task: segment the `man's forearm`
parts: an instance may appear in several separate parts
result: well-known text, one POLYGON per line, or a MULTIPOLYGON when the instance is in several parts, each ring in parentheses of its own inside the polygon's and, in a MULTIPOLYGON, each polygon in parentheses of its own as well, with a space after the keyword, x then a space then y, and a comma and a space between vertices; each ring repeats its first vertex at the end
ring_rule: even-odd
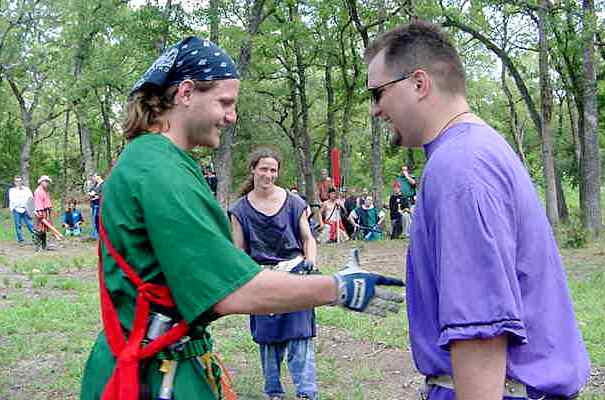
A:
POLYGON ((215 305, 214 310, 218 315, 241 314, 264 314, 289 312, 307 309, 317 306, 333 303, 337 296, 337 287, 333 277, 316 275, 304 276, 264 270, 260 272, 256 277, 215 305))
POLYGON ((473 400, 477 399, 490 400, 501 400, 503 396, 506 368, 507 337, 504 335, 489 339, 465 340, 454 341, 451 346, 451 357, 456 395, 456 400, 473 400))

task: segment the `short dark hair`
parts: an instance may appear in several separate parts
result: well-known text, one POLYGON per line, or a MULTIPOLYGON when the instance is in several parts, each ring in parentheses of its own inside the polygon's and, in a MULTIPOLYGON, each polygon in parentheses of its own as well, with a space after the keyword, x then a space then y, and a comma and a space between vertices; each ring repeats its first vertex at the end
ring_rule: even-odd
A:
POLYGON ((377 37, 367 48, 365 54, 365 60, 368 64, 379 53, 384 49, 385 66, 391 71, 395 71, 399 73, 411 73, 417 69, 423 69, 435 77, 437 86, 443 91, 453 94, 465 94, 465 75, 461 60, 456 50, 439 26, 422 20, 417 20, 411 23, 397 27, 377 37))

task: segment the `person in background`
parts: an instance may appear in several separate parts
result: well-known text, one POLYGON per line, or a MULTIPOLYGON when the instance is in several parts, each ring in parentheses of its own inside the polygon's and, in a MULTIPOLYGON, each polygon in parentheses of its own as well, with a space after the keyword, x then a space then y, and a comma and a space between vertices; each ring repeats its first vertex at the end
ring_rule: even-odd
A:
POLYGON ((400 189, 410 205, 411 206, 415 205, 416 188, 416 177, 409 172, 408 166, 403 165, 401 169, 401 173, 397 176, 397 180, 400 185, 400 189))
POLYGON ((331 178, 328 174, 328 169, 320 169, 320 178, 317 184, 317 191, 320 202, 324 202, 328 200, 329 196, 329 189, 335 189, 331 178))
POLYGON ((399 182, 396 181, 393 186, 393 192, 389 200, 389 207, 391 222, 391 239, 396 239, 400 237, 402 232, 406 238, 409 236, 409 230, 411 221, 410 212, 410 205, 406 196, 401 192, 399 182))
POLYGON ((35 235, 30 212, 33 202, 33 195, 30 189, 23 185, 23 180, 21 176, 16 176, 14 179, 14 187, 9 189, 9 209, 12 213, 15 226, 16 238, 18 244, 22 246, 25 242, 22 232, 23 222, 32 235, 35 235))
POLYGON ((327 240, 330 242, 339 242, 348 240, 349 236, 347 234, 342 220, 345 213, 342 200, 338 198, 338 194, 335 188, 330 188, 328 191, 329 195, 327 200, 322 203, 320 211, 324 222, 324 231, 327 227, 328 231, 327 240))
POLYGON ((207 165, 204 169, 204 177, 211 190, 216 198, 218 181, 216 174, 214 170, 208 166, 207 165))
MULTIPOLYGON (((266 269, 281 271, 285 273, 310 274, 315 268, 317 253, 317 246, 308 223, 308 206, 300 197, 276 185, 282 158, 273 150, 266 148, 259 148, 251 154, 248 164, 250 174, 241 191, 242 196, 229 211, 235 244, 242 249, 266 269)), ((296 388, 296 399, 318 399, 318 389, 315 362, 315 353, 313 339, 316 335, 315 311, 312 309, 289 313, 262 315, 252 315, 249 320, 254 342, 259 344, 262 368, 265 382, 264 391, 270 400, 281 400, 285 394, 280 378, 282 361, 287 352, 288 369, 296 388)))
POLYGON ((69 200, 67 209, 63 215, 63 226, 65 230, 65 236, 81 236, 81 226, 84 221, 81 211, 77 209, 77 201, 78 200, 74 199, 69 200))
POLYGON ((385 216, 384 210, 378 210, 374 205, 373 197, 368 195, 364 200, 362 205, 351 212, 349 216, 349 220, 353 225, 358 233, 358 238, 360 239, 372 241, 373 240, 377 240, 382 238, 382 226, 385 216))
POLYGON ((52 181, 50 177, 46 175, 42 175, 38 180, 38 186, 33 194, 35 211, 36 223, 34 238, 37 251, 48 250, 47 236, 48 228, 44 221, 51 223, 50 222, 52 218, 52 204, 49 190, 49 186, 52 181))
POLYGON ((91 238, 97 240, 99 237, 99 213, 102 195, 103 185, 104 181, 102 176, 98 173, 93 174, 93 179, 94 185, 88 194, 90 202, 90 206, 92 214, 91 238))

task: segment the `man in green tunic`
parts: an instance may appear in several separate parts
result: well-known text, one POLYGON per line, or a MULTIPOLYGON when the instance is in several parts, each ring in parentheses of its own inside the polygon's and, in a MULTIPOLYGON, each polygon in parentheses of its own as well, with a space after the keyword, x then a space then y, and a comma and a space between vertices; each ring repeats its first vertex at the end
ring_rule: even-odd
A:
MULTIPOLYGON (((101 219, 108 241, 101 243, 102 277, 125 334, 131 333, 136 310, 137 289, 107 251, 109 242, 143 281, 168 287, 176 306, 172 309, 152 307, 152 311, 170 317, 173 322, 185 320, 190 328, 188 335, 191 343, 198 343, 185 352, 182 345, 141 363, 140 378, 144 395, 137 397, 157 399, 160 388, 164 389, 161 355, 169 354, 179 360, 167 399, 215 399, 220 396, 198 356, 211 351, 212 343, 207 327, 211 321, 228 314, 254 314, 290 312, 328 304, 339 304, 351 310, 382 313, 393 309, 387 300, 401 301, 399 297, 380 289, 379 285, 402 285, 401 281, 366 272, 358 268, 356 261, 348 263, 348 268, 332 276, 297 276, 262 270, 254 261, 233 245, 226 215, 215 199, 195 161, 186 151, 198 146, 216 148, 220 142, 219 130, 236 122, 235 106, 239 90, 238 70, 227 54, 211 42, 191 36, 170 48, 155 62, 134 87, 127 104, 126 135, 130 141, 105 183, 101 219)), ((105 334, 107 328, 97 338, 85 368, 80 397, 85 400, 101 399, 112 374, 116 363, 105 334)))

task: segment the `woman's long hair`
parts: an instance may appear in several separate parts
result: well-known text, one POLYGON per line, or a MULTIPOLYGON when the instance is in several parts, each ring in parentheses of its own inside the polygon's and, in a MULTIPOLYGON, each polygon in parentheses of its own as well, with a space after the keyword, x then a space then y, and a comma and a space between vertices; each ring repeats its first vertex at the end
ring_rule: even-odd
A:
POLYGON ((277 161, 278 167, 278 172, 281 165, 281 157, 278 151, 273 149, 269 147, 260 147, 253 151, 248 158, 248 175, 245 180, 240 187, 239 192, 239 196, 241 197, 245 196, 249 193, 254 189, 254 176, 252 171, 257 165, 261 159, 266 158, 271 158, 277 161))
MULTIPOLYGON (((174 107, 174 99, 178 88, 178 84, 176 84, 164 89, 159 89, 153 85, 145 86, 129 96, 126 106, 126 117, 123 125, 125 137, 129 140, 131 140, 142 134, 149 132, 151 130, 158 130, 165 122, 162 117, 166 112, 174 107)), ((194 84, 194 89, 203 92, 210 90, 216 85, 216 81, 203 81, 193 80, 194 84)))

